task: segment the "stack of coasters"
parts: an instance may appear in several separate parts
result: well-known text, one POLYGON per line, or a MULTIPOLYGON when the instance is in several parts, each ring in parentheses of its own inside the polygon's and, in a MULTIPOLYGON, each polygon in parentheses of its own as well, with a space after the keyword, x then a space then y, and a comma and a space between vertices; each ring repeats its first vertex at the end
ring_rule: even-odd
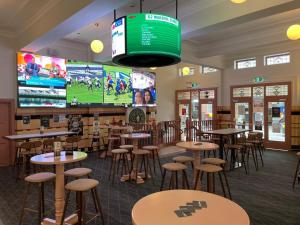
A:
POLYGON ((199 210, 203 208, 207 208, 207 203, 204 201, 195 201, 191 202, 185 203, 187 204, 183 206, 179 206, 179 210, 176 210, 174 211, 177 216, 179 217, 183 217, 192 216, 192 214, 196 212, 196 210, 199 210))

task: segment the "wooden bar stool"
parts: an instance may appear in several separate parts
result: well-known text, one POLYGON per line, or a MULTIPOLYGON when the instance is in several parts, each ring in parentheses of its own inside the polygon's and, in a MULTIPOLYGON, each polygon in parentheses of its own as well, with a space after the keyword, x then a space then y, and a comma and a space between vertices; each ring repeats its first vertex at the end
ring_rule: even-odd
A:
POLYGON ((295 173, 293 183, 293 189, 295 186, 295 184, 298 177, 298 185, 300 180, 300 173, 299 175, 300 170, 299 172, 300 166, 300 152, 298 152, 299 153, 296 153, 297 158, 298 156, 298 162, 297 164, 295 173))
POLYGON ((163 170, 162 180, 160 190, 161 192, 163 189, 166 174, 167 170, 171 172, 171 176, 169 184, 169 189, 178 189, 178 172, 182 172, 182 189, 186 189, 185 188, 189 189, 189 185, 186 172, 187 166, 181 163, 167 163, 162 166, 163 170))
POLYGON ((44 194, 44 183, 50 181, 54 180, 56 176, 54 173, 44 172, 40 173, 37 173, 26 177, 25 179, 26 183, 26 187, 24 197, 23 203, 19 224, 20 225, 22 224, 25 211, 37 212, 39 215, 37 224, 41 224, 43 217, 44 219, 45 210, 45 206, 44 201, 45 203, 44 194), (39 187, 39 198, 38 206, 39 204, 38 210, 30 209, 31 208, 26 208, 27 198, 29 193, 30 185, 33 184, 37 184, 39 187))
POLYGON ((54 150, 54 146, 53 148, 54 142, 61 142, 61 139, 60 138, 56 138, 52 139, 50 138, 48 139, 44 139, 43 142, 43 153, 53 152, 54 150))
POLYGON ((118 173, 121 161, 122 161, 121 172, 122 175, 127 173, 129 170, 128 160, 127 158, 128 150, 126 149, 114 149, 111 151, 112 155, 111 164, 110 166, 109 179, 110 180, 112 174, 112 184, 114 183, 114 179, 116 171, 117 169, 117 173, 118 173), (116 169, 116 165, 117 163, 117 167, 116 169))
POLYGON ((173 157, 173 159, 172 159, 175 163, 178 162, 176 163, 181 163, 185 165, 188 163, 190 163, 193 170, 194 166, 194 162, 193 164, 194 159, 193 157, 185 156, 176 156, 178 157, 173 157))
POLYGON ((68 178, 71 177, 77 179, 85 176, 89 178, 90 178, 90 175, 92 171, 90 168, 72 168, 74 169, 70 169, 64 172, 65 178, 65 183, 69 182, 68 181, 68 178))
POLYGON ((66 139, 66 143, 65 148, 66 150, 77 151, 79 146, 79 142, 81 139, 81 137, 79 136, 70 136, 72 137, 67 137, 66 139))
POLYGON ((132 145, 128 145, 124 144, 126 145, 120 145, 119 147, 120 149, 124 149, 128 150, 130 157, 130 161, 132 158, 132 153, 134 146, 132 145))
POLYGON ((144 173, 144 179, 147 179, 148 177, 148 170, 149 170, 151 178, 152 178, 152 183, 154 184, 153 174, 152 171, 151 167, 149 163, 149 159, 150 151, 142 149, 138 149, 140 150, 134 150, 132 151, 133 157, 131 169, 131 171, 129 175, 130 176, 129 179, 131 179, 131 175, 133 171, 134 168, 136 168, 136 171, 134 171, 135 180, 137 181, 138 179, 138 173, 144 173), (138 171, 139 164, 140 162, 140 168, 138 171), (135 166, 132 164, 135 163, 135 166), (140 160, 141 158, 141 162, 140 160))
POLYGON ((78 217, 78 225, 84 225, 90 222, 99 216, 101 216, 102 224, 104 225, 105 223, 100 201, 97 190, 97 187, 99 183, 97 180, 91 179, 80 179, 72 181, 67 184, 66 183, 65 189, 67 190, 66 199, 63 211, 63 215, 60 224, 63 225, 65 217, 65 212, 66 212, 70 196, 71 191, 77 192, 76 193, 76 210, 78 217), (92 213, 86 213, 86 204, 85 195, 87 191, 91 191, 94 204, 96 212, 96 214, 92 214, 94 216, 88 221, 87 222, 86 215, 86 214, 90 214, 92 213))
MULTIPOLYGON (((231 200, 231 194, 228 181, 227 176, 225 170, 226 161, 222 159, 218 158, 206 158, 200 161, 204 164, 210 164, 222 167, 223 171, 222 170, 225 180, 226 185, 228 188, 228 192, 231 200)), ((246 172, 247 170, 245 166, 246 172)))
MULTIPOLYGON (((224 184, 222 179, 221 172, 223 172, 224 177, 225 177, 223 168, 222 167, 210 164, 201 164, 203 165, 196 166, 197 173, 196 174, 196 181, 194 187, 195 191, 198 185, 200 173, 201 171, 201 176, 200 178, 201 180, 204 172, 207 174, 207 191, 210 192, 215 193, 215 173, 217 173, 219 177, 224 197, 226 197, 226 194, 224 184), (212 175, 212 179, 211 177, 212 175)), ((230 188, 229 187, 228 182, 226 182, 226 184, 230 199, 232 199, 231 196, 230 188)))
POLYGON ((143 146, 142 149, 149 151, 152 157, 153 165, 154 173, 156 173, 156 163, 154 162, 157 160, 161 174, 162 174, 161 164, 158 151, 158 147, 153 145, 149 145, 147 146, 143 146), (156 160, 155 159, 156 157, 156 160))
MULTIPOLYGON (((108 142, 108 150, 110 153, 110 151, 118 146, 119 146, 120 142, 120 137, 114 136, 109 137, 107 138, 108 142)), ((105 157, 106 158, 107 156, 107 151, 105 157)))

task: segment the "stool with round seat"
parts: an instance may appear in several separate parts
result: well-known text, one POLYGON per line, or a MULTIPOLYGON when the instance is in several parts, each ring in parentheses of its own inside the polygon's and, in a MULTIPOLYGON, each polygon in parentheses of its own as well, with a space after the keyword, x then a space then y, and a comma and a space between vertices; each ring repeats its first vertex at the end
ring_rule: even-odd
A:
POLYGON ((65 177, 66 177, 65 181, 66 183, 68 182, 68 178, 71 177, 77 179, 85 176, 89 178, 90 178, 90 175, 92 171, 90 168, 85 168, 79 167, 81 168, 76 168, 70 169, 64 172, 65 177))
POLYGON ((193 157, 185 156, 176 156, 178 157, 173 157, 172 161, 173 160, 175 162, 181 163, 187 165, 185 164, 190 163, 192 167, 192 169, 194 168, 194 164, 193 163, 194 159, 193 157))
POLYGON ((68 204, 71 192, 72 191, 76 192, 76 209, 78 217, 78 225, 84 225, 95 219, 96 217, 101 216, 102 223, 103 225, 105 224, 102 210, 99 197, 97 190, 97 186, 99 185, 99 181, 92 179, 79 179, 70 182, 65 185, 65 189, 67 190, 65 205, 64 206, 62 219, 60 224, 63 225, 65 217, 65 213, 67 209, 68 204), (86 206, 85 194, 89 191, 91 191, 96 213, 89 221, 87 221, 86 216, 86 214, 91 214, 85 212, 86 206))
MULTIPOLYGON (((215 193, 215 174, 217 173, 219 177, 224 197, 226 197, 226 194, 224 184, 222 179, 221 172, 223 173, 224 177, 225 177, 223 168, 219 166, 210 164, 202 164, 198 166, 196 166, 197 173, 196 174, 196 180, 194 188, 196 191, 196 189, 198 185, 200 173, 201 171, 201 175, 200 179, 202 179, 203 173, 206 173, 207 175, 207 191, 210 192, 215 193), (212 175, 212 179, 211 177, 212 175)), ((228 182, 226 180, 226 184, 229 195, 229 198, 232 199, 231 196, 231 194, 228 182)), ((227 180, 227 178, 224 179, 227 180)))
POLYGON ((23 221, 25 210, 35 212, 37 212, 39 215, 37 224, 41 224, 43 217, 44 219, 45 209, 44 188, 44 184, 49 181, 53 181, 54 180, 56 176, 54 173, 46 172, 40 172, 42 173, 38 173, 30 175, 25 178, 26 183, 26 187, 21 214, 19 222, 19 225, 21 225, 23 221), (39 204, 38 210, 31 209, 27 208, 26 207, 27 198, 29 193, 29 189, 31 184, 37 184, 39 187, 39 201, 38 206, 39 204))
POLYGON ((157 161, 160 169, 161 175, 162 173, 161 164, 158 151, 158 147, 153 145, 149 145, 147 146, 143 146, 142 149, 150 151, 152 157, 153 165, 153 169, 155 174, 156 172, 156 168, 155 157, 157 161))
POLYGON ((296 152, 296 156, 298 157, 298 162, 297 164, 295 173, 293 183, 293 189, 295 186, 295 184, 298 177, 298 185, 300 181, 300 152, 298 152, 297 154, 296 152))
POLYGON ((166 172, 169 171, 171 172, 171 176, 169 184, 169 189, 178 189, 178 172, 182 172, 182 188, 185 189, 185 188, 189 189, 189 185, 186 172, 187 166, 181 163, 167 163, 163 165, 162 164, 163 171, 162 180, 160 190, 162 191, 163 189, 166 172))
POLYGON ((130 157, 131 160, 132 156, 132 151, 134 147, 133 145, 125 144, 124 145, 120 145, 119 148, 122 149, 127 149, 129 153, 130 157))
MULTIPOLYGON (((133 150, 132 153, 133 158, 132 163, 130 175, 130 177, 135 167, 136 170, 134 175, 137 182, 138 178, 138 173, 144 173, 144 179, 147 179, 148 177, 148 170, 149 172, 153 183, 154 183, 152 170, 150 165, 149 162, 149 155, 151 154, 150 151, 142 149, 137 149, 139 150, 133 150), (132 164, 135 163, 135 165, 132 164), (138 167, 140 166, 140 168, 138 167), (139 164, 140 162, 140 165, 139 164), (139 171, 138 169, 139 168, 139 171)), ((131 179, 131 178, 132 177, 128 178, 131 179)))
POLYGON ((114 149, 111 151, 112 155, 110 169, 109 176, 109 180, 110 180, 112 174, 112 184, 114 183, 114 179, 116 171, 117 169, 117 173, 118 173, 121 161, 122 161, 121 172, 122 175, 127 173, 129 170, 128 160, 127 158, 128 150, 126 149, 114 149), (116 169, 116 165, 117 163, 117 167, 116 169))

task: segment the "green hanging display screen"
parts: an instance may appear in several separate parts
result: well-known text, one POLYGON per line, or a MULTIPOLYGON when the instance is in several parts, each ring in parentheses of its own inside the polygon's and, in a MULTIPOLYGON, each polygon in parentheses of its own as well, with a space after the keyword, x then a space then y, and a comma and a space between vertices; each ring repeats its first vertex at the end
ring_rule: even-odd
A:
POLYGON ((128 66, 147 67, 171 65, 180 62, 181 50, 181 27, 179 21, 171 17, 163 15, 146 13, 139 14, 130 14, 125 17, 120 18, 115 21, 112 26, 112 56, 115 63, 128 66))

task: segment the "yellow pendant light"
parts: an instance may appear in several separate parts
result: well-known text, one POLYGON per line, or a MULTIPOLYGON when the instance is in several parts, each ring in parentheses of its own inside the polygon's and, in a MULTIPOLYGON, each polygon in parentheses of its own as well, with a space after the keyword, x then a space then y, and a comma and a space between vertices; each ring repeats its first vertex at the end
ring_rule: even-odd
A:
POLYGON ((299 40, 300 38, 300 24, 295 24, 293 25, 292 25, 288 28, 287 33, 287 37, 291 40, 299 40))
POLYGON ((189 75, 190 73, 190 68, 188 67, 183 67, 182 70, 182 75, 185 76, 189 75))
MULTIPOLYGON (((94 40, 90 43, 91 50, 95 53, 101 53, 103 51, 104 47, 104 45, 102 41, 96 39, 94 40)), ((96 30, 97 29, 99 28, 99 24, 97 23, 95 23, 96 30)))
POLYGON ((101 53, 103 51, 104 47, 103 42, 99 40, 93 40, 90 45, 91 49, 94 53, 101 53))
POLYGON ((246 2, 248 0, 231 0, 232 3, 240 4, 246 2))

